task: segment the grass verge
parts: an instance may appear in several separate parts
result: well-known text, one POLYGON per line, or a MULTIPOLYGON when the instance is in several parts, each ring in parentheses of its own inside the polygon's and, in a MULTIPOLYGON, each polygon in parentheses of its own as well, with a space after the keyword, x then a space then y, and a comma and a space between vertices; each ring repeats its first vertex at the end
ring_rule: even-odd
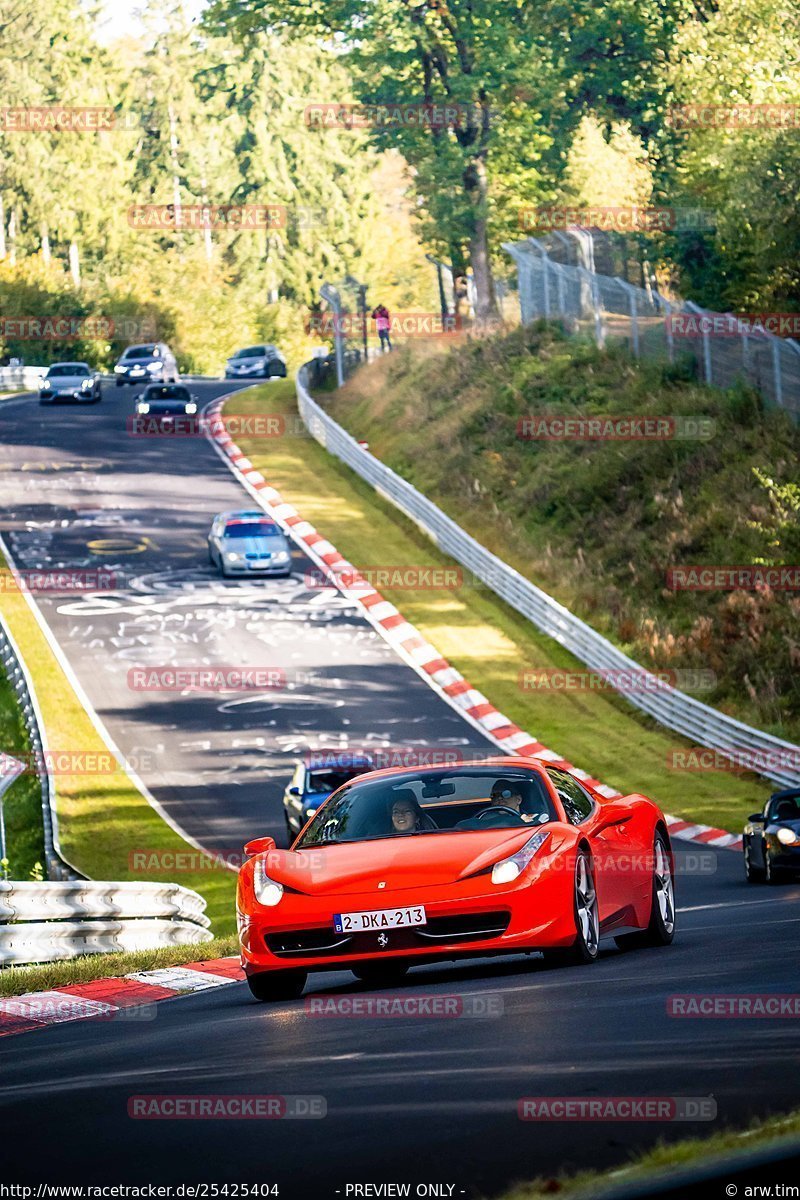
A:
MULTIPOLYGON (((24 773, 15 780, 0 801, 3 806, 6 836, 6 858, 9 877, 25 879, 38 876, 44 862, 43 827, 41 794, 36 773, 24 773)), ((17 697, 6 676, 0 667, 0 750, 24 762, 30 762, 32 753, 28 733, 17 697)), ((4 874, 0 868, 0 880, 4 874)))
POLYGON ((751 580, 712 581, 699 587, 686 568, 711 564, 777 567, 800 562, 800 430, 785 411, 766 411, 756 394, 740 386, 726 393, 694 382, 687 362, 635 361, 615 343, 603 350, 543 323, 441 352, 415 346, 378 359, 358 372, 329 400, 333 416, 357 438, 367 440, 376 456, 434 501, 485 546, 500 547, 503 558, 638 661, 660 670, 709 671, 712 687, 699 698, 778 737, 800 742, 800 681, 797 670, 800 612, 792 566, 769 587, 751 580), (596 418, 595 431, 547 426, 544 418, 596 418), (601 432, 607 419, 623 420, 622 437, 601 432), (627 430, 630 415, 651 420, 650 430, 627 430))
POLYGON ((515 1185, 502 1196, 501 1200, 537 1200, 545 1196, 590 1196, 599 1200, 607 1190, 647 1180, 652 1184, 654 1175, 668 1179, 676 1170, 707 1165, 714 1159, 724 1160, 725 1166, 735 1167, 737 1155, 796 1142, 800 1135, 800 1109, 787 1114, 770 1117, 752 1124, 744 1130, 722 1130, 705 1139, 693 1138, 669 1143, 663 1142, 637 1156, 628 1165, 602 1172, 582 1172, 576 1175, 539 1178, 515 1185))
MULTIPOLYGON (((381 587, 382 591, 458 669, 499 708, 523 728, 585 770, 624 792, 643 791, 671 813, 724 828, 740 830, 743 818, 761 804, 771 788, 756 776, 740 777, 726 771, 688 773, 672 755, 685 752, 688 743, 638 713, 622 698, 610 692, 527 692, 520 687, 520 670, 581 669, 581 665, 553 640, 546 637, 482 586, 467 586, 446 590, 381 587)), ((356 566, 454 566, 417 527, 308 436, 294 436, 296 408, 293 383, 281 381, 238 394, 236 413, 275 413, 286 417, 290 435, 268 442, 240 437, 241 447, 273 486, 356 566)))
POLYGON ((181 945, 127 953, 85 956, 62 962, 32 966, 12 967, 0 972, 0 997, 9 997, 120 976, 134 972, 165 968, 237 955, 238 951, 237 939, 232 935, 197 945, 181 945))
POLYGON ((111 756, 54 655, 24 596, 15 588, 9 570, 0 559, 0 608, 33 679, 51 751, 103 756, 109 769, 92 774, 58 774, 55 779, 62 851, 78 870, 94 879, 122 881, 142 879, 177 882, 202 894, 207 902, 213 933, 225 936, 235 927, 235 872, 198 860, 199 869, 175 874, 174 870, 143 872, 133 866, 132 852, 146 850, 151 854, 186 855, 188 846, 162 819, 111 756))

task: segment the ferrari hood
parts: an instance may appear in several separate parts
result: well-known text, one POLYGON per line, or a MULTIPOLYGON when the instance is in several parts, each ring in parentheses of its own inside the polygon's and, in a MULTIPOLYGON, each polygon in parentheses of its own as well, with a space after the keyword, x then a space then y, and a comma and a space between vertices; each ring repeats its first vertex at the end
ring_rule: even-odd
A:
POLYGON ((324 846, 315 846, 299 851, 272 851, 269 856, 268 872, 272 878, 302 893, 315 895, 356 893, 377 889, 379 883, 384 884, 386 892, 446 884, 465 878, 491 866, 497 861, 514 853, 537 832, 537 826, 521 828, 417 835, 324 846))

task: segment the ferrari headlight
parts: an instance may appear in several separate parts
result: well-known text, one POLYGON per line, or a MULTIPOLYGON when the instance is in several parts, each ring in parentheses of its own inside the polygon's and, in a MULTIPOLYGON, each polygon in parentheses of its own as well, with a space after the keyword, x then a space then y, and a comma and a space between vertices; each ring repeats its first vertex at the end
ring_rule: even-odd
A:
POLYGON ((224 556, 227 562, 235 562, 239 561, 240 557, 239 553, 233 552, 225 552, 224 556))
POLYGON ((197 405, 193 402, 188 402, 185 406, 185 414, 193 414, 197 412, 197 405))
POLYGON ((287 562, 290 558, 290 554, 286 551, 281 551, 275 554, 275 561, 280 562, 287 562))
POLYGON ((127 370, 126 366, 118 364, 119 365, 115 365, 114 370, 115 373, 123 373, 127 370))
POLYGON ((514 855, 495 864, 492 870, 492 882, 497 885, 513 882, 522 872, 549 836, 549 831, 540 831, 531 837, 514 855))
POLYGON ((147 414, 150 410, 150 406, 148 402, 140 402, 137 406, 137 412, 140 414, 147 414))
POLYGON ((52 385, 48 379, 42 379, 40 386, 42 390, 50 389, 52 385))
POLYGON ((154 372, 163 370, 163 364, 159 361, 147 363, 146 369, 154 372))
POLYGON ((787 846, 798 844, 800 842, 800 838, 794 830, 784 827, 777 830, 777 838, 780 843, 787 846))
POLYGON ((87 378, 82 381, 81 386, 82 390, 92 388, 92 380, 87 378))
POLYGON ((269 907, 275 907, 280 901, 284 892, 283 886, 269 877, 266 873, 263 859, 259 858, 255 860, 253 883, 256 900, 262 905, 269 907))

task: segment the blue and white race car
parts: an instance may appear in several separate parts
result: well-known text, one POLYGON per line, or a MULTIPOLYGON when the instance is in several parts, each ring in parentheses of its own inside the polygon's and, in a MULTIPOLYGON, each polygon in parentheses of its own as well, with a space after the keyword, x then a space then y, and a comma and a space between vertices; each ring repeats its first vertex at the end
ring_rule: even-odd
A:
POLYGON ((214 519, 208 537, 208 551, 211 564, 219 569, 223 577, 249 575, 278 576, 287 577, 291 572, 291 545, 278 525, 261 511, 243 510, 219 513, 214 519))

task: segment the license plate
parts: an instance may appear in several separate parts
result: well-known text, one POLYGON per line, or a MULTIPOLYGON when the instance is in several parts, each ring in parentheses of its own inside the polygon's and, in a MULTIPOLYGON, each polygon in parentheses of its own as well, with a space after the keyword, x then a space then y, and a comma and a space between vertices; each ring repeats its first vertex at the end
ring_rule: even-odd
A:
POLYGON ((363 912, 334 914, 334 930, 338 933, 349 933, 379 931, 384 929, 419 926, 427 924, 424 906, 408 908, 400 908, 363 912))

